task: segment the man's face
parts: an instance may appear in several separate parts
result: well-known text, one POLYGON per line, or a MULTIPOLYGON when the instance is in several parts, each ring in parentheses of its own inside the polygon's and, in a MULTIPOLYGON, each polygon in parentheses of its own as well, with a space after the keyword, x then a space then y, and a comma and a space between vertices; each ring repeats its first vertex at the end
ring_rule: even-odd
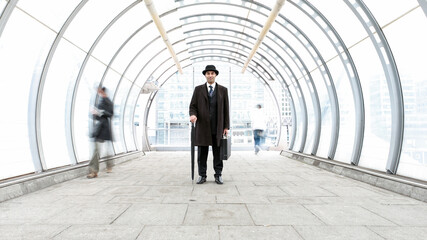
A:
POLYGON ((216 74, 214 71, 207 71, 205 74, 206 79, 209 84, 213 84, 215 82, 216 74))

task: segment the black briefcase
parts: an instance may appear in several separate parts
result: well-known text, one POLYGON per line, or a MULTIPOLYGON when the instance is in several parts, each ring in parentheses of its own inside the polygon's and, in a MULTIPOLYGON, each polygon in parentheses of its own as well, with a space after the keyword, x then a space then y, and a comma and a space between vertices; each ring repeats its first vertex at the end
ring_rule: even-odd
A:
POLYGON ((231 137, 222 137, 220 141, 220 159, 223 160, 228 160, 228 159, 231 155, 231 137))

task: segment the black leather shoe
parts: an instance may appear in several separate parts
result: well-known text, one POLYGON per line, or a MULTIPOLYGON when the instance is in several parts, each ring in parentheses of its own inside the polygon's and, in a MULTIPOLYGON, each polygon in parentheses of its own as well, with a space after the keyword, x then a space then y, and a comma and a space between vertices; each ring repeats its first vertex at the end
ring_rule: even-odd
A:
POLYGON ((199 184, 204 184, 202 183, 206 182, 206 177, 200 176, 199 177, 196 183, 199 184))
POLYGON ((215 182, 218 184, 223 184, 223 181, 221 176, 216 176, 215 178, 215 182))

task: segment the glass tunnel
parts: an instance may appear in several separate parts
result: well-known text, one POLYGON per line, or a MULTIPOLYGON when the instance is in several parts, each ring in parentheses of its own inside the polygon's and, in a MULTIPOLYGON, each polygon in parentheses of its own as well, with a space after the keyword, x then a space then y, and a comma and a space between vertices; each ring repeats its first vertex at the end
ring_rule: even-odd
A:
POLYGON ((94 93, 97 86, 104 86, 114 105, 114 114, 111 125, 113 135, 112 154, 118 156, 132 152, 184 150, 190 146, 190 127, 188 109, 194 87, 205 82, 202 72, 207 64, 214 64, 220 72, 217 78, 218 83, 228 88, 233 149, 249 150, 252 146, 250 111, 259 103, 265 107, 268 121, 266 142, 280 149, 314 156, 373 170, 427 181, 427 19, 427 0, 338 0, 320 1, 298 0, 279 1, 197 0, 154 1, 128 0, 39 0, 0 0, 0 103, 2 114, 0 121, 0 181, 85 163, 89 161, 91 123, 89 114, 90 108, 97 99, 94 93))

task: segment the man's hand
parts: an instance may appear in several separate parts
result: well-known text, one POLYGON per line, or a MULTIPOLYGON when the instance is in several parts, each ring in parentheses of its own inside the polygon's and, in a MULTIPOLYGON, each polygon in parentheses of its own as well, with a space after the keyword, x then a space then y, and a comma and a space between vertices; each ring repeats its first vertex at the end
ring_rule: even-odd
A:
POLYGON ((190 118, 190 122, 195 123, 197 121, 197 117, 195 115, 191 115, 190 118))
POLYGON ((223 134, 224 136, 228 136, 229 129, 228 131, 228 129, 224 129, 223 134))

